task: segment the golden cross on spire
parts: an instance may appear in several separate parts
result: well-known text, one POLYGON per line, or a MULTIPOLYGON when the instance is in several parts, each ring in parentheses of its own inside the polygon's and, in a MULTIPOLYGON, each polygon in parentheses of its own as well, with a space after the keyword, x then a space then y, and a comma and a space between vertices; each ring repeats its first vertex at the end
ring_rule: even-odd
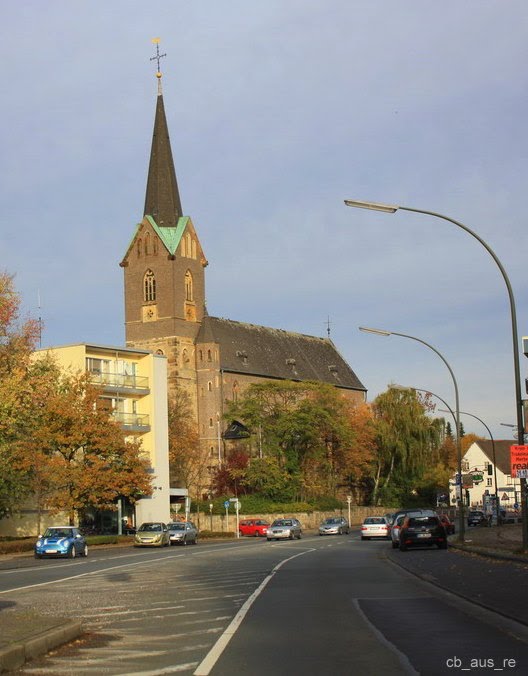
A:
POLYGON ((161 79, 162 75, 160 69, 160 59, 166 56, 166 53, 160 54, 159 48, 160 38, 153 38, 152 41, 156 46, 156 55, 150 58, 150 61, 157 60, 157 69, 156 76, 158 79, 158 93, 161 94, 161 79))

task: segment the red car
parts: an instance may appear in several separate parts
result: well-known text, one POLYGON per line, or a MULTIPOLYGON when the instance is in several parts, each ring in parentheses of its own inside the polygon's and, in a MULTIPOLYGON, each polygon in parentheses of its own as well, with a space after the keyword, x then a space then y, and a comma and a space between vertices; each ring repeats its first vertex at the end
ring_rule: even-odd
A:
POLYGON ((247 519, 239 521, 239 536, 252 536, 257 537, 261 536, 266 536, 268 528, 270 524, 264 520, 258 519, 247 519))
POLYGON ((446 531, 447 535, 454 534, 455 532, 455 525, 446 514, 441 514, 437 516, 439 516, 440 520, 446 531))

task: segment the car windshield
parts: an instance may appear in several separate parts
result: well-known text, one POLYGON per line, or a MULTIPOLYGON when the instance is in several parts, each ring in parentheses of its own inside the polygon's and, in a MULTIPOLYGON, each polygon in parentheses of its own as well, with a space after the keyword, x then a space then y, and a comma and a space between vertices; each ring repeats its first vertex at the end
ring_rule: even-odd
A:
POLYGON ((438 525, 438 518, 436 517, 426 516, 428 517, 414 517, 410 518, 408 523, 409 527, 432 526, 438 525))
POLYGON ((178 531, 185 530, 185 524, 181 523, 175 523, 177 524, 173 524, 169 525, 169 530, 174 531, 178 531))
POLYGON ((162 527, 160 523, 145 523, 140 526, 139 531, 142 532, 158 532, 162 531, 162 527))
POLYGON ((340 523, 340 520, 336 518, 327 518, 324 523, 327 524, 336 524, 340 523))
POLYGON ((276 520, 273 524, 273 526, 292 526, 293 524, 291 520, 276 520))
POLYGON ((366 524, 381 524, 385 523, 385 518, 383 517, 367 517, 364 522, 366 524))
POLYGON ((72 529, 60 528, 47 528, 45 532, 43 537, 48 537, 46 538, 55 537, 72 537, 73 533, 72 529))

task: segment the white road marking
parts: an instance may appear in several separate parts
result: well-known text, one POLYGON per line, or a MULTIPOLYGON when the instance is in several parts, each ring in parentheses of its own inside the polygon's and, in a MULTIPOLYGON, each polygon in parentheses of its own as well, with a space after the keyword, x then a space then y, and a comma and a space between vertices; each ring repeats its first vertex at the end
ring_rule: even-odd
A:
POLYGON ((195 671, 193 676, 207 676, 216 663, 241 624, 245 616, 253 604, 276 573, 283 565, 292 560, 309 552, 317 551, 313 548, 301 552, 290 557, 282 561, 274 567, 272 571, 262 582, 246 601, 239 611, 195 671))

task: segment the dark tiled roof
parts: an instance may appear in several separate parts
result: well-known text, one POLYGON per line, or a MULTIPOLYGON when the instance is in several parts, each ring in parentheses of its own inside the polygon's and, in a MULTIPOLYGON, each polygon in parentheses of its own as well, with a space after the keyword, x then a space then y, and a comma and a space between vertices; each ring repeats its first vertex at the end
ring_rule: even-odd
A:
POLYGON ((220 368, 226 371, 264 377, 300 381, 315 381, 328 383, 339 387, 365 391, 366 389, 329 339, 288 332, 283 330, 236 322, 231 320, 205 316, 197 338, 197 343, 218 343, 220 350, 220 368))
POLYGON ((144 215, 151 215, 159 227, 176 227, 179 219, 183 214, 176 177, 162 95, 158 95, 157 100, 146 193, 144 215))
MULTIPOLYGON (((510 447, 517 444, 518 442, 511 440, 494 440, 496 462, 496 466, 505 474, 511 474, 510 453, 510 447)), ((493 445, 491 440, 480 440, 475 442, 480 447, 491 463, 493 463, 493 445)))

